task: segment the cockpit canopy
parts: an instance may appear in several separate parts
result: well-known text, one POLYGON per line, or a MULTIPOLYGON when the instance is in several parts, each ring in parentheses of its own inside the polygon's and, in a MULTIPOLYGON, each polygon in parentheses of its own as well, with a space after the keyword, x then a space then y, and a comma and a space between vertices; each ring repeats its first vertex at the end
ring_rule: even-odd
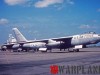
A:
POLYGON ((97 34, 94 32, 88 32, 91 34, 97 34))
POLYGON ((88 32, 85 34, 97 34, 94 32, 88 32))

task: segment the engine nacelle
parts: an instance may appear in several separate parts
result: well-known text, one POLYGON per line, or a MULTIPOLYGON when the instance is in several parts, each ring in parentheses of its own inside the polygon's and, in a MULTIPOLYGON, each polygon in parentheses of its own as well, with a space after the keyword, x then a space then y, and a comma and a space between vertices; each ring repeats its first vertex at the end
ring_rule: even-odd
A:
POLYGON ((31 48, 35 45, 32 43, 27 43, 22 46, 25 48, 31 48))
POLYGON ((7 47, 7 46, 2 45, 1 48, 1 50, 6 51, 7 47))
POLYGON ((5 45, 1 46, 1 48, 7 49, 7 46, 3 46, 5 45))
POLYGON ((60 41, 55 41, 51 39, 49 39, 48 42, 47 46, 53 48, 57 48, 64 42, 60 41))
POLYGON ((60 42, 56 42, 52 43, 48 43, 47 46, 59 46, 60 44, 60 42))
POLYGON ((44 45, 46 44, 41 42, 37 42, 35 43, 27 43, 22 46, 25 48, 31 48, 35 49, 38 48, 46 46, 44 45))
POLYGON ((18 49, 20 46, 20 44, 16 44, 11 47, 14 49, 18 49))

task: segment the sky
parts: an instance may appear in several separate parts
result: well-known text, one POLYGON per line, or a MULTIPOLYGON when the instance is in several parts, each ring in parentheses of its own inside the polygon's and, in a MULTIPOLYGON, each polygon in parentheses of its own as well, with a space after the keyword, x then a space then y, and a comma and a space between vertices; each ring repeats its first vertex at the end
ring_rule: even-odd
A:
POLYGON ((91 31, 93 31, 97 33, 100 33, 100 0, 0 0, 0 35, 0 44, 5 43, 8 38, 9 33, 10 34, 13 34, 12 28, 17 27, 27 39, 33 40, 36 39, 45 39, 59 37, 69 36, 72 35, 79 34, 91 31))

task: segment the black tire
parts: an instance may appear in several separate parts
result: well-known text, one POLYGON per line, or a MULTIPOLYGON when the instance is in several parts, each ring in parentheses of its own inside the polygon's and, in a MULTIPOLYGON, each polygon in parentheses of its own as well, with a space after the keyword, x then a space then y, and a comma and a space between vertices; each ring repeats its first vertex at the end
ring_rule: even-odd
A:
POLYGON ((76 52, 79 52, 79 49, 77 49, 76 52))
POLYGON ((74 52, 79 52, 79 49, 73 49, 74 52))
POLYGON ((40 51, 44 53, 48 51, 47 50, 45 51, 40 51))
POLYGON ((4 48, 0 49, 3 51, 6 51, 6 49, 4 48))

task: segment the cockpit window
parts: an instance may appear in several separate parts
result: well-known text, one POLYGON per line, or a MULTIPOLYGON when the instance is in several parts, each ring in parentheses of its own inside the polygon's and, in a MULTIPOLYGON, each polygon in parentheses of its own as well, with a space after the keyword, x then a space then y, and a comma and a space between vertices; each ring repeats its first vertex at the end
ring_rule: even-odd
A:
POLYGON ((97 34, 94 32, 88 32, 91 34, 97 34))
POLYGON ((97 34, 94 32, 85 32, 85 34, 97 34))

